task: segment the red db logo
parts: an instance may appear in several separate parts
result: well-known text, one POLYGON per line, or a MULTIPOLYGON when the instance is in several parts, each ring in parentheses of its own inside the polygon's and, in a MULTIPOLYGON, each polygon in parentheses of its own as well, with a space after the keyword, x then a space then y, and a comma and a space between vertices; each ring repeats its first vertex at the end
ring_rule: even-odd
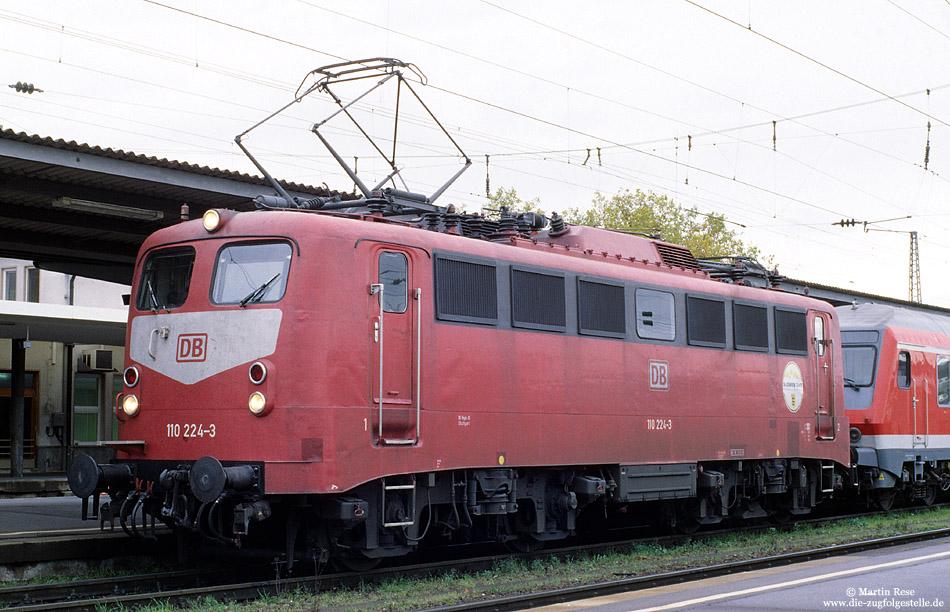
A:
POLYGON ((183 334, 178 337, 177 353, 176 360, 179 362, 198 362, 205 361, 207 354, 207 334, 183 334))
POLYGON ((667 362, 661 361, 649 361, 650 389, 669 390, 668 367, 667 362))

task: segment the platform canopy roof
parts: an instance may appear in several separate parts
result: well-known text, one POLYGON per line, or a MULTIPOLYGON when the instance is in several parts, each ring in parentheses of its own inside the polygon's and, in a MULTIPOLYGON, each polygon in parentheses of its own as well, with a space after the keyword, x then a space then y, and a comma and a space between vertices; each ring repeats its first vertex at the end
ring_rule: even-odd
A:
POLYGON ((11 338, 24 340, 53 341, 74 344, 98 344, 114 346, 124 346, 127 315, 127 310, 120 308, 100 308, 11 301, 0 300, 0 338, 11 338))
MULTIPOLYGON (((251 209, 254 196, 275 193, 261 177, 84 144, 3 130, 0 134, 0 256, 31 260, 40 268, 130 285, 136 252, 148 235, 159 228, 179 222, 181 206, 187 203, 191 218, 197 218, 210 208, 251 209)), ((330 196, 325 188, 281 182, 292 196, 330 196)))

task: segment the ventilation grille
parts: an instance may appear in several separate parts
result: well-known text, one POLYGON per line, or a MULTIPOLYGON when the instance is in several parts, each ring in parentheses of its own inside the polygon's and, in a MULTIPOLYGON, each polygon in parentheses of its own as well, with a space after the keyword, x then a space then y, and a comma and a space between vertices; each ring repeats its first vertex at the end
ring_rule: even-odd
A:
POLYGON ((655 245, 663 263, 672 266, 676 266, 690 269, 701 270, 699 263, 688 248, 671 244, 658 242, 654 242, 655 245))
POLYGON ((436 302, 438 317, 442 319, 488 323, 495 323, 497 319, 497 295, 496 270, 494 266, 470 262, 440 258, 436 259, 436 302))
POLYGON ((566 314, 565 281, 564 277, 530 272, 513 269, 511 277, 512 312, 512 322, 514 326, 561 330, 566 327, 566 314))
POLYGON ((624 290, 623 286, 612 285, 589 281, 578 280, 578 299, 579 321, 581 333, 594 333, 603 332, 622 335, 626 332, 625 322, 625 309, 624 290))

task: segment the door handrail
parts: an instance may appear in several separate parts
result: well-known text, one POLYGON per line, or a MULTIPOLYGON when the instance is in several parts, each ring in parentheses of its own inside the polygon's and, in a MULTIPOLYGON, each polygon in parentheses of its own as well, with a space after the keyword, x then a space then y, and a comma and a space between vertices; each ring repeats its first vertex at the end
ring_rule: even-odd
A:
POLYGON ((379 308, 378 336, 377 341, 379 348, 379 363, 378 372, 379 376, 378 397, 378 436, 381 441, 383 438, 383 379, 384 357, 383 347, 384 341, 384 330, 383 326, 384 314, 384 283, 376 283, 370 285, 370 295, 374 295, 378 294, 379 308))

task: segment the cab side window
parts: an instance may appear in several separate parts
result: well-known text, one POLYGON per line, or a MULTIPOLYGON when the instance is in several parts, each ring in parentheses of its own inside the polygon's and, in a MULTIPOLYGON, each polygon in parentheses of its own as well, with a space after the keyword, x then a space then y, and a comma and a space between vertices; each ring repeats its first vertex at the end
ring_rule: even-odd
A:
POLYGON ((379 257, 379 283, 384 285, 383 298, 383 308, 386 313, 405 313, 408 305, 408 261, 404 253, 394 252, 382 252, 379 257))
POLYGON ((900 351, 898 357, 897 383, 899 388, 906 389, 911 386, 911 367, 909 355, 908 351, 900 351))

